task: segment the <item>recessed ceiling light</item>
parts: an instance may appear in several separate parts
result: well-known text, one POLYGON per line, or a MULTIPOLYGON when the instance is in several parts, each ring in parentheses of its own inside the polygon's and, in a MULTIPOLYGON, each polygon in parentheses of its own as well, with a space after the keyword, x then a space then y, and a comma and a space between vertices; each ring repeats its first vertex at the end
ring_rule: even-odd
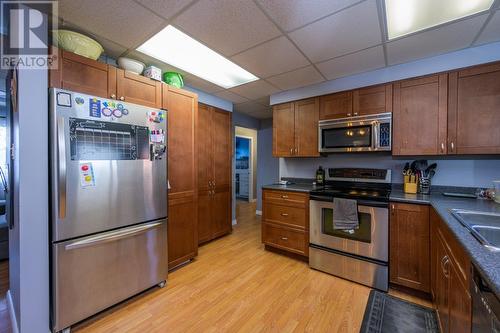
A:
POLYGON ((389 40, 399 37, 435 26, 484 11, 490 8, 495 0, 385 0, 385 7, 389 40))
POLYGON ((183 70, 213 83, 224 88, 229 88, 253 81, 258 80, 256 76, 247 71, 179 30, 169 25, 137 48, 137 50, 150 56, 183 70))

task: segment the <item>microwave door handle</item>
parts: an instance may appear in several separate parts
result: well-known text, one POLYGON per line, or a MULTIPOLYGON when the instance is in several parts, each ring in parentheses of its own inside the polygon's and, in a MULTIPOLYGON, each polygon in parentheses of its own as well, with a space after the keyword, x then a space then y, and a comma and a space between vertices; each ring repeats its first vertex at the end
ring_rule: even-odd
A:
POLYGON ((380 147, 379 136, 380 138, 379 128, 380 130, 380 123, 378 122, 374 122, 376 123, 372 126, 373 130, 373 143, 372 148, 373 146, 375 150, 378 150, 380 147))
POLYGON ((65 133, 64 129, 65 123, 65 119, 62 117, 58 117, 57 122, 57 148, 58 154, 57 159, 58 159, 57 163, 58 167, 57 174, 58 206, 58 215, 59 219, 64 219, 66 216, 66 174, 67 170, 66 161, 66 152, 65 133))

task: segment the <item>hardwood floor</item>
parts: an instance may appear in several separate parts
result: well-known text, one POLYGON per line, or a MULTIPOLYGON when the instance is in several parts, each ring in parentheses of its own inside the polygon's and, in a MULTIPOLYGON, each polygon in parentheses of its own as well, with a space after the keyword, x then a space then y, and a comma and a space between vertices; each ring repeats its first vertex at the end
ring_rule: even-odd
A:
POLYGON ((0 333, 10 333, 12 329, 11 326, 9 314, 7 304, 6 294, 9 288, 9 271, 8 260, 2 260, 0 263, 0 333))
MULTIPOLYGON (((169 274, 167 286, 162 289, 154 288, 90 319, 79 324, 71 331, 82 332, 358 332, 361 324, 370 289, 363 286, 308 268, 307 263, 265 250, 260 241, 260 217, 255 216, 255 204, 237 201, 237 223, 232 234, 200 247, 197 260, 169 274)), ((8 262, 4 261, 0 263, 0 333, 11 332, 5 297, 8 286, 8 262)), ((428 302, 391 290, 394 295, 428 306, 428 302)))

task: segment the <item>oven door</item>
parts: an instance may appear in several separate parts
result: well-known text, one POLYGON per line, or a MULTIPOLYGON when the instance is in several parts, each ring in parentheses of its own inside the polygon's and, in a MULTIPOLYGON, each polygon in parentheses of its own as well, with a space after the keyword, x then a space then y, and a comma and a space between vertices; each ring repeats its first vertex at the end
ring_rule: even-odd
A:
POLYGON ((310 200, 310 243, 319 246, 385 262, 388 262, 388 223, 388 208, 385 203, 375 203, 372 205, 358 203, 359 223, 359 228, 351 231, 333 229, 333 200, 329 201, 310 200))

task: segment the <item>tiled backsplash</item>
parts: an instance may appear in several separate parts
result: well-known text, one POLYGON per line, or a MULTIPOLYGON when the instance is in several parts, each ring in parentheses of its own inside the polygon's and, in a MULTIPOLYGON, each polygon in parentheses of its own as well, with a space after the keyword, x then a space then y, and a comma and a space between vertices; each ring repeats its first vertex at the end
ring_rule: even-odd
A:
MULTIPOLYGON (((395 159, 390 155, 374 153, 369 154, 334 154, 318 158, 280 158, 280 177, 288 177, 311 178, 315 176, 316 169, 321 165, 325 168, 334 167, 355 167, 374 168, 391 169, 393 173, 392 178, 393 183, 403 183, 403 178, 401 172, 405 163, 414 160, 395 159)), ((435 176, 432 181, 432 185, 458 186, 471 187, 492 187, 492 180, 500 180, 500 159, 443 159, 435 160, 429 159, 429 164, 436 162, 438 166, 435 176)))

